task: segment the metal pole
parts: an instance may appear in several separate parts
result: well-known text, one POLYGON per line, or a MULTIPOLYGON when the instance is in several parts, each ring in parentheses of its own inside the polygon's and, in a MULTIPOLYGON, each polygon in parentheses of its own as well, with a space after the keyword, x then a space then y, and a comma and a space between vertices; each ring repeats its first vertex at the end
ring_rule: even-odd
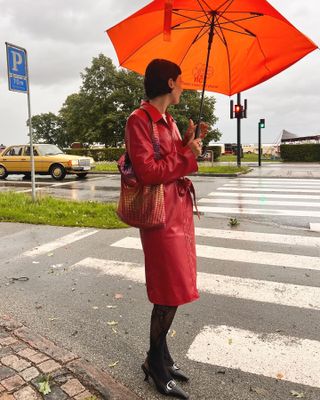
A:
POLYGON ((35 176, 34 153, 33 150, 33 138, 32 125, 31 112, 30 91, 30 86, 29 82, 30 76, 29 78, 28 63, 28 57, 27 52, 25 49, 26 56, 26 60, 27 80, 27 89, 28 109, 29 126, 30 146, 30 151, 31 171, 32 191, 32 200, 36 202, 35 176))
MULTIPOLYGON (((237 118, 237 166, 240 167, 241 167, 241 118, 239 115, 237 118)), ((237 96, 237 104, 240 105, 241 105, 241 93, 238 93, 237 96)))
POLYGON ((261 130, 260 121, 258 124, 258 166, 261 167, 261 130))

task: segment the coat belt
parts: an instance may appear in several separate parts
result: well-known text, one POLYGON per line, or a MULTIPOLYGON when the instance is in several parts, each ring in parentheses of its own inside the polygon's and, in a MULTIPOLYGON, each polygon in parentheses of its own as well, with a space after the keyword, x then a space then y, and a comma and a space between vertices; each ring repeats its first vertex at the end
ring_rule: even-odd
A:
POLYGON ((180 197, 184 196, 188 191, 191 195, 191 197, 199 219, 200 219, 200 215, 197 207, 195 190, 193 184, 191 180, 185 177, 181 178, 180 177, 177 181, 178 193, 180 197))

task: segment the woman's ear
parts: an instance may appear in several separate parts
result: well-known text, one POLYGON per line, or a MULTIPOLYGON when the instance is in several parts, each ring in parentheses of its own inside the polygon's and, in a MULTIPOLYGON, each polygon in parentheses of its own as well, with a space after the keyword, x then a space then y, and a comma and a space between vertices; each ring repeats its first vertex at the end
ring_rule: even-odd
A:
POLYGON ((168 83, 169 88, 172 89, 174 88, 174 80, 171 78, 169 78, 168 83))

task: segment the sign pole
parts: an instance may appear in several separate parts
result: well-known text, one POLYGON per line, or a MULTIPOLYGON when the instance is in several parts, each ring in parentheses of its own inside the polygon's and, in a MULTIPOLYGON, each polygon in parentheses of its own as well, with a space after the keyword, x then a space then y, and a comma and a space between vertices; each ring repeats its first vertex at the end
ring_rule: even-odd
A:
POLYGON ((28 109, 29 125, 30 147, 30 151, 31 171, 32 193, 32 201, 36 201, 35 177, 35 165, 34 161, 33 140, 33 136, 31 111, 30 90, 29 78, 28 61, 28 55, 26 50, 25 49, 26 59, 26 67, 28 79, 27 80, 27 93, 28 109))
POLYGON ((33 140, 32 123, 31 114, 30 89, 29 77, 27 53, 26 49, 6 42, 7 55, 8 73, 8 78, 9 90, 13 91, 27 94, 29 127, 30 147, 31 176, 32 184, 32 200, 35 201, 36 200, 35 177, 35 166, 34 161, 33 140))
POLYGON ((259 121, 258 126, 258 166, 261 167, 261 124, 259 121))

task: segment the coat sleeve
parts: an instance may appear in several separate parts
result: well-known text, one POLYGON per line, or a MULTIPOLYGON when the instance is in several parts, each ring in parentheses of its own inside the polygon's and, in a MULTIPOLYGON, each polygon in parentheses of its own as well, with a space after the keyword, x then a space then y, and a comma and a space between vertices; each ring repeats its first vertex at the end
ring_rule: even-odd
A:
POLYGON ((146 121, 132 113, 127 122, 126 129, 126 147, 136 175, 139 181, 144 185, 166 183, 173 181, 190 173, 199 170, 195 156, 189 148, 182 148, 175 149, 175 146, 172 146, 172 151, 159 160, 155 160, 153 146, 150 135, 150 122, 146 121))

